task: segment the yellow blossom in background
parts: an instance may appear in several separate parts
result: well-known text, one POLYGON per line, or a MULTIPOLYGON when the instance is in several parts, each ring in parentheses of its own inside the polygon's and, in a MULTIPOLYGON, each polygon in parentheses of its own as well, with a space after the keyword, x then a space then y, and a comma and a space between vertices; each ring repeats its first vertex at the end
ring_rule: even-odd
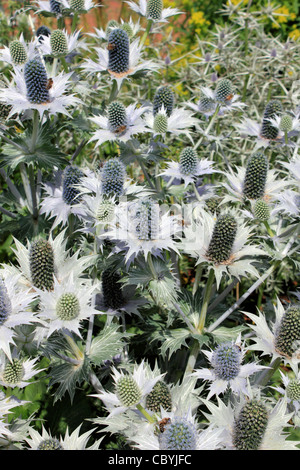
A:
POLYGON ((288 37, 295 41, 299 39, 300 37, 300 31, 297 27, 296 29, 296 25, 294 25, 294 27, 295 29, 289 33, 288 37))
MULTIPOLYGON (((275 17, 277 22, 281 24, 286 23, 291 19, 292 14, 290 14, 289 9, 285 6, 283 6, 274 11, 275 17)), ((280 26, 278 24, 274 23, 272 25, 273 28, 279 28, 280 26)))
POLYGON ((204 18, 204 12, 200 11, 192 11, 191 17, 189 20, 189 24, 192 24, 199 27, 199 26, 208 25, 211 23, 204 18))
POLYGON ((226 4, 229 6, 230 5, 238 6, 236 5, 241 4, 241 6, 247 5, 249 1, 250 0, 228 0, 226 4))

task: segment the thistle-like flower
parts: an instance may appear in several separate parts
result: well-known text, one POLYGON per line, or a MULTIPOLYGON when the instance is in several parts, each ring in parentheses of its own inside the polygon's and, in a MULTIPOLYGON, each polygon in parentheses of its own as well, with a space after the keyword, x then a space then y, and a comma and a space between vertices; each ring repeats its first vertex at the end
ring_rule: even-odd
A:
POLYGON ((271 355, 273 360, 280 357, 285 364, 289 364, 294 371, 298 371, 298 366, 300 359, 300 308, 299 304, 291 305, 285 309, 278 298, 277 303, 274 308, 275 312, 275 322, 269 326, 267 320, 261 311, 257 315, 246 312, 244 313, 252 320, 254 324, 249 324, 250 327, 257 335, 251 339, 255 342, 248 347, 249 350, 260 351, 262 355, 271 355))
POLYGON ((38 9, 35 13, 41 13, 45 16, 53 16, 58 18, 58 17, 62 16, 64 12, 63 11, 61 0, 36 0, 35 2, 38 9))
POLYGON ((255 256, 267 255, 264 251, 258 247, 247 243, 252 233, 252 229, 249 229, 244 222, 239 223, 233 214, 221 212, 217 219, 213 214, 210 214, 203 210, 197 219, 188 224, 184 230, 184 237, 181 241, 180 247, 182 251, 197 259, 197 265, 204 262, 213 268, 218 288, 223 274, 239 278, 248 274, 259 277, 258 271, 252 264, 255 260, 255 256))
POLYGON ((92 306, 95 290, 97 286, 83 280, 75 279, 71 271, 70 275, 60 283, 55 278, 53 287, 51 291, 37 289, 40 305, 38 317, 42 319, 47 330, 47 337, 51 336, 56 331, 67 330, 81 337, 80 329, 83 320, 90 318, 93 315, 101 313, 92 306))
POLYGON ((15 68, 22 69, 27 61, 33 59, 36 55, 36 49, 38 42, 36 38, 28 43, 24 39, 23 32, 19 38, 14 40, 10 42, 9 47, 5 46, 0 51, 0 61, 5 62, 11 65, 15 68))
POLYGON ((30 383, 30 379, 35 375, 39 373, 45 369, 36 369, 36 363, 38 358, 31 359, 27 359, 19 358, 16 354, 12 354, 12 361, 7 360, 2 353, 0 356, 0 385, 4 387, 8 387, 15 388, 13 387, 24 388, 30 383))
POLYGON ((253 392, 249 398, 241 397, 233 406, 230 402, 227 406, 217 397, 217 405, 208 400, 202 400, 212 414, 203 412, 209 422, 210 428, 223 430, 222 439, 222 444, 226 450, 297 450, 297 442, 293 441, 287 440, 287 434, 284 429, 290 425, 288 423, 293 413, 287 413, 287 404, 285 400, 279 400, 273 408, 263 399, 259 396, 259 392, 255 393, 253 392))
POLYGON ((124 22, 123 18, 122 20, 121 18, 121 23, 119 23, 115 20, 110 20, 107 24, 105 29, 99 28, 101 29, 95 28, 95 33, 88 33, 88 35, 97 39, 104 40, 108 40, 111 30, 116 28, 120 28, 125 30, 130 40, 131 40, 136 36, 140 29, 140 23, 138 20, 135 24, 130 16, 128 21, 124 22))
POLYGON ((49 451, 54 450, 98 450, 101 443, 103 437, 96 441, 88 447, 88 442, 94 430, 94 428, 80 435, 81 424, 70 434, 68 427, 63 438, 61 435, 60 438, 52 437, 51 432, 47 432, 43 425, 41 433, 31 427, 29 431, 29 436, 25 439, 31 450, 36 450, 41 451, 45 450, 49 451))
POLYGON ((50 115, 54 115, 61 113, 71 117, 67 109, 81 102, 74 94, 67 93, 70 83, 71 73, 66 74, 62 73, 52 78, 50 84, 45 67, 39 59, 33 59, 25 63, 24 72, 17 70, 12 74, 13 78, 13 84, 5 88, 0 88, 0 101, 11 106, 11 110, 9 116, 22 113, 28 109, 37 109, 41 117, 46 111, 50 115))
POLYGON ((270 169, 269 166, 268 160, 264 154, 259 152, 256 152, 249 157, 247 162, 246 167, 238 167, 235 172, 231 169, 226 173, 227 181, 223 183, 223 185, 229 193, 225 195, 222 203, 224 204, 229 201, 240 202, 248 200, 253 204, 259 199, 264 201, 267 203, 274 203, 280 194, 287 186, 292 184, 287 180, 279 177, 278 171, 275 169, 270 169))
POLYGON ((102 400, 109 412, 108 419, 129 409, 135 409, 141 402, 151 391, 157 382, 162 379, 164 374, 159 374, 154 377, 149 374, 148 370, 143 361, 139 365, 135 365, 132 373, 123 373, 123 371, 119 372, 116 368, 112 367, 112 378, 114 382, 114 392, 107 392, 103 391, 98 394, 92 395, 102 400))
POLYGON ((96 148, 103 143, 107 141, 117 141, 126 142, 131 139, 136 134, 147 132, 147 128, 145 123, 141 116, 149 109, 146 107, 136 107, 135 103, 126 107, 121 103, 115 100, 114 102, 110 103, 107 110, 106 116, 100 115, 91 117, 90 120, 96 124, 98 128, 94 133, 90 140, 90 141, 97 141, 96 148))
POLYGON ((52 31, 50 35, 46 36, 43 36, 43 40, 39 46, 42 54, 45 56, 49 56, 55 58, 64 57, 78 49, 87 49, 87 47, 82 39, 79 38, 81 34, 81 30, 75 32, 69 35, 66 30, 61 30, 57 29, 52 31))
POLYGON ((163 249, 171 249, 177 252, 176 242, 174 238, 181 228, 176 217, 169 214, 169 212, 162 212, 158 204, 148 198, 142 198, 137 201, 121 203, 117 207, 115 220, 113 224, 109 224, 109 230, 102 236, 120 242, 120 249, 127 252, 125 258, 126 262, 131 261, 140 253, 147 259, 149 253, 155 256, 161 256, 163 249))
POLYGON ((36 298, 36 293, 34 293, 30 290, 21 290, 18 284, 19 278, 20 276, 9 275, 4 268, 1 270, 0 279, 0 346, 2 350, 11 362, 13 360, 10 348, 10 344, 14 345, 14 339, 17 335, 15 328, 20 325, 28 325, 39 322, 38 318, 34 314, 31 309, 32 303, 36 298))
POLYGON ((79 256, 81 251, 76 251, 72 256, 66 248, 67 240, 65 234, 66 228, 53 238, 52 231, 49 235, 48 239, 38 238, 27 243, 27 247, 14 238, 15 246, 14 251, 18 265, 5 265, 3 272, 5 276, 12 275, 18 275, 18 283, 25 289, 32 289, 47 290, 51 291, 54 286, 54 277, 60 282, 72 272, 75 279, 81 277, 84 271, 94 260, 93 256, 79 256))
POLYGON ((160 135, 165 136, 169 134, 177 136, 181 135, 185 135, 193 142, 191 134, 191 127, 197 127, 198 123, 197 119, 193 117, 194 113, 186 109, 177 107, 173 108, 172 112, 166 109, 164 104, 162 104, 158 111, 154 113, 148 112, 145 116, 145 121, 147 125, 147 130, 151 132, 155 136, 160 135))
POLYGON ((187 187, 191 183, 195 182, 196 178, 206 174, 210 174, 216 171, 212 166, 214 163, 213 161, 206 159, 199 160, 196 151, 191 147, 186 147, 181 153, 179 162, 167 162, 167 168, 161 172, 158 176, 164 176, 168 177, 172 179, 179 179, 184 181, 184 186, 187 187))
POLYGON ((71 13, 76 14, 86 13, 92 9, 96 7, 99 7, 103 5, 99 5, 95 4, 92 0, 60 0, 61 5, 63 9, 71 13))
POLYGON ((130 1, 125 1, 133 11, 146 18, 156 23, 164 22, 168 22, 168 18, 175 15, 182 14, 177 8, 163 8, 163 0, 139 0, 138 4, 134 2, 130 1))
POLYGON ((158 65, 151 60, 142 61, 141 56, 142 49, 139 38, 135 39, 131 42, 125 29, 120 27, 116 28, 112 28, 109 34, 107 48, 95 48, 98 58, 97 62, 95 62, 91 59, 86 59, 82 67, 87 73, 101 73, 105 72, 109 74, 112 80, 115 80, 119 89, 124 80, 132 77, 139 72, 157 71, 158 65))
POLYGON ((69 219, 70 214, 81 215, 82 213, 79 207, 80 199, 80 191, 78 187, 84 175, 83 171, 79 168, 70 164, 64 169, 63 173, 56 176, 56 183, 44 183, 43 187, 46 194, 41 201, 40 214, 44 214, 51 219, 55 218, 53 223, 52 230, 59 225, 65 226, 69 219))
POLYGON ((293 421, 296 426, 300 426, 300 374, 299 370, 293 377, 283 373, 280 369, 281 380, 282 382, 282 386, 272 387, 278 392, 286 398, 289 409, 290 409, 294 412, 293 421))
POLYGON ((199 369, 192 373, 192 376, 211 382, 209 386, 208 401, 214 395, 218 396, 223 393, 229 388, 236 395, 244 395, 249 396, 247 378, 266 367, 253 363, 242 364, 245 355, 247 351, 244 345, 241 344, 241 337, 239 335, 235 342, 226 343, 222 343, 213 351, 209 351, 203 350, 203 352, 211 364, 211 369, 205 368, 199 369))

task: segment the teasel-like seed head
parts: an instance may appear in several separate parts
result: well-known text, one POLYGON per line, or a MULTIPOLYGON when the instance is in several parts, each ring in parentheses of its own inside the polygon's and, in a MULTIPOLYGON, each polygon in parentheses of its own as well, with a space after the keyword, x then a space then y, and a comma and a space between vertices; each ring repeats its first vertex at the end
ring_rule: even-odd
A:
POLYGON ((99 204, 97 208, 95 216, 97 220, 103 223, 107 223, 112 221, 114 216, 115 210, 115 204, 109 200, 104 200, 99 203, 99 204))
POLYGON ((68 53, 68 44, 66 35, 63 31, 59 30, 56 30, 51 33, 50 38, 50 42, 52 54, 54 57, 58 57, 67 55, 68 53))
POLYGON ((162 16, 163 6, 163 0, 148 0, 147 3, 146 15, 148 19, 156 20, 160 20, 162 16))
POLYGON ((46 439, 40 442, 37 448, 37 450, 43 451, 44 450, 48 451, 55 450, 63 450, 63 446, 60 443, 56 438, 49 438, 51 439, 46 439))
POLYGON ((296 401, 300 401, 300 381, 297 379, 294 379, 290 380, 286 388, 286 392, 287 396, 290 400, 296 401))
POLYGON ((13 40, 9 45, 10 54, 12 59, 13 63, 17 65, 21 65, 24 64, 27 60, 27 55, 25 47, 20 41, 16 40, 13 40))
POLYGON ((63 174, 63 178, 62 197, 65 203, 69 205, 76 204, 80 202, 79 194, 80 190, 75 186, 80 183, 83 176, 83 172, 78 168, 73 166, 69 166, 65 168, 63 174))
POLYGON ((102 171, 102 193, 106 196, 122 196, 124 189, 124 185, 126 174, 125 167, 121 160, 117 157, 110 159, 104 163, 102 171))
POLYGON ((42 43, 43 41, 43 36, 49 37, 51 34, 51 30, 46 26, 43 25, 39 27, 36 32, 36 37, 37 37, 39 42, 42 43))
POLYGON ((126 31, 119 27, 111 30, 108 40, 108 54, 109 58, 108 65, 108 70, 116 74, 117 75, 125 73, 129 71, 129 63, 130 47, 130 43, 128 35, 126 31))
POLYGON ((158 381, 155 385, 150 393, 146 397, 146 408, 151 411, 155 413, 160 413, 162 407, 166 411, 171 411, 172 407, 172 400, 171 393, 167 384, 162 381, 158 381))
POLYGON ((50 243, 46 240, 42 239, 39 239, 32 242, 29 251, 29 260, 31 279, 34 286, 40 289, 49 291, 53 289, 54 285, 54 254, 53 249, 50 243))
POLYGON ((59 2, 55 0, 50 0, 50 8, 52 13, 61 13, 61 6, 60 2, 59 2))
POLYGON ((277 116, 280 116, 282 113, 282 106, 280 102, 276 100, 273 100, 269 102, 265 108, 262 122, 261 131, 261 135, 262 137, 270 140, 274 140, 278 137, 279 131, 279 129, 270 123, 269 119, 274 119, 276 115, 277 116))
POLYGON ((263 221, 267 221, 270 217, 270 208, 268 204, 268 203, 263 200, 258 199, 255 203, 254 205, 253 212, 255 218, 260 220, 263 221))
POLYGON ((119 272, 108 268, 102 274, 102 287, 103 301, 106 308, 110 308, 116 310, 124 306, 125 300, 123 295, 122 286, 120 282, 121 276, 119 272))
POLYGON ((5 283, 1 278, 0 280, 0 326, 4 324, 8 318, 12 311, 12 306, 5 283))
POLYGON ((76 12, 84 11, 85 9, 85 0, 70 0, 69 4, 71 9, 76 12))
POLYGON ((163 86, 159 88, 155 94, 153 101, 153 113, 154 117, 161 109, 163 105, 165 110, 168 117, 171 115, 174 107, 174 100, 175 102, 174 94, 170 87, 168 86, 163 86))
POLYGON ((266 407, 260 402, 253 399, 244 405, 234 423, 233 440, 234 447, 238 450, 259 450, 268 422, 268 413, 266 407))
POLYGON ((115 102, 110 103, 107 110, 108 121, 110 130, 119 136, 125 135, 127 128, 128 124, 128 120, 125 106, 121 103, 117 101, 113 101, 115 102))
POLYGON ((237 231, 237 223, 235 219, 232 215, 228 214, 221 214, 217 219, 213 231, 212 235, 207 252, 207 257, 216 264, 220 264, 229 260, 231 254, 237 231))
POLYGON ((194 424, 189 421, 183 417, 175 417, 168 422, 165 427, 163 432, 159 436, 160 450, 196 450, 197 446, 198 437, 197 430, 194 424))
POLYGON ((46 103, 50 101, 50 97, 49 92, 47 88, 48 79, 47 74, 45 68, 40 60, 36 59, 32 59, 25 64, 24 71, 24 77, 27 90, 27 97, 30 102, 35 104, 39 104, 46 103))
POLYGON ((153 128, 156 133, 163 134, 167 132, 168 128, 168 119, 166 115, 162 113, 157 113, 159 114, 156 114, 154 119, 153 128))
POLYGON ((123 376, 118 379, 116 386, 116 393, 120 401, 123 406, 128 407, 133 406, 139 403, 142 397, 142 392, 133 377, 129 376, 123 376))
POLYGON ((283 115, 281 118, 279 128, 280 126, 280 130, 284 132, 289 132, 292 130, 293 126, 293 120, 291 116, 289 115, 283 115))
POLYGON ((159 208, 157 204, 150 200, 142 200, 138 202, 136 215, 137 223, 136 227, 136 231, 138 235, 138 240, 152 240, 157 239, 158 235, 159 227, 159 208))
POLYGON ((241 352, 237 345, 225 343, 217 347, 213 354, 212 359, 212 363, 214 368, 214 372, 218 378, 225 381, 229 381, 235 378, 239 374, 241 361, 241 352))
POLYGON ((295 304, 288 307, 284 313, 279 326, 275 334, 275 350, 280 354, 289 358, 290 358, 296 353, 298 358, 300 347, 300 305, 295 304))
POLYGON ((24 374, 24 370, 22 361, 18 359, 13 359, 12 362, 7 362, 7 363, 4 369, 3 376, 3 380, 8 384, 12 384, 10 385, 16 384, 21 381, 22 378, 24 374))
POLYGON ((233 86, 231 81, 227 79, 221 79, 217 84, 215 95, 217 101, 223 103, 225 103, 233 98, 234 92, 233 86))
POLYGON ((265 189, 267 178, 268 169, 269 167, 267 157, 263 154, 258 152, 250 156, 247 163, 246 171, 244 180, 243 185, 243 194, 245 198, 252 199, 259 199, 263 197, 265 193, 265 189))
POLYGON ((56 314, 59 319, 65 321, 70 321, 78 317, 80 310, 80 303, 76 295, 72 293, 63 293, 59 298, 56 305, 56 314))
POLYGON ((181 152, 180 157, 180 170, 182 174, 187 175, 193 175, 195 172, 197 168, 198 161, 198 157, 196 151, 191 147, 187 147, 181 152))

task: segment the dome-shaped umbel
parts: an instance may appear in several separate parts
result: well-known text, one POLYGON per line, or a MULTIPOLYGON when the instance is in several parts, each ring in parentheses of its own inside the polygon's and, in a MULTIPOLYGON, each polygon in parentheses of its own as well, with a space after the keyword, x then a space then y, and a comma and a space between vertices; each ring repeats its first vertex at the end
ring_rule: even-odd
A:
POLYGON ((147 1, 147 5, 146 14, 147 18, 154 20, 160 20, 162 15, 163 7, 163 0, 149 0, 147 1))
POLYGON ((102 183, 102 191, 105 196, 109 196, 113 195, 118 196, 122 195, 124 188, 125 177, 126 175, 125 167, 121 160, 117 157, 108 160, 103 166, 101 179, 102 183))
POLYGON ((39 239, 32 242, 29 251, 29 262, 31 278, 33 285, 38 288, 44 290, 52 290, 54 285, 54 253, 51 244, 47 241, 43 239, 39 239))
POLYGON ((207 252, 207 257, 216 264, 218 264, 227 261, 230 257, 235 239, 236 234, 237 230, 237 223, 235 219, 232 215, 228 214, 224 214, 219 216, 215 224, 212 235, 207 252))
POLYGON ((237 419, 235 420, 233 434, 233 444, 237 450, 259 450, 268 422, 268 414, 264 405, 256 400, 251 400, 243 406, 237 419))
POLYGON ((262 124, 261 129, 261 136, 264 138, 271 140, 275 140, 278 136, 279 132, 278 128, 271 124, 270 119, 274 119, 277 116, 281 116, 282 112, 282 106, 280 102, 276 100, 271 100, 267 105, 264 112, 262 124))
POLYGON ((167 116, 170 116, 172 113, 174 105, 174 94, 170 87, 168 86, 163 86, 159 88, 155 94, 153 101, 153 113, 154 117, 161 109, 163 105, 166 112, 167 116))
POLYGON ((9 44, 9 48, 11 57, 14 64, 19 65, 23 64, 25 63, 27 59, 27 55, 25 47, 20 41, 16 40, 14 40, 9 44))
POLYGON ((265 188, 267 179, 268 167, 268 159, 264 154, 260 153, 255 153, 248 159, 245 176, 243 184, 243 193, 246 198, 251 199, 258 199, 263 197, 265 193, 265 188))

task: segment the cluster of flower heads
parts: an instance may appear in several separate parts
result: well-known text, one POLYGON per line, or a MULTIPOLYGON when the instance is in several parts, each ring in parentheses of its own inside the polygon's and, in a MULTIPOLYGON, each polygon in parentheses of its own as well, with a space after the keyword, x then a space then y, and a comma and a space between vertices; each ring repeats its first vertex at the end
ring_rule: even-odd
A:
MULTIPOLYGON (((79 17, 96 6, 91 0, 35 1, 34 14, 55 19, 55 30, 41 24, 36 31, 30 14, 32 40, 26 42, 22 34, 0 50, 0 60, 8 69, 9 78, 0 83, 0 121, 6 124, 14 117, 22 128, 32 119, 24 155, 39 155, 39 130, 62 119, 61 133, 78 110, 86 115, 83 145, 89 148, 80 164, 76 151, 64 166, 58 157, 52 173, 45 178, 40 167, 36 195, 38 217, 51 225, 48 231, 39 233, 38 228, 25 244, 13 237, 14 262, 1 264, 0 273, 0 415, 1 447, 43 450, 98 450, 104 437, 87 444, 93 431, 101 425, 101 433, 122 434, 131 448, 142 450, 299 450, 298 442, 288 438, 288 429, 300 425, 300 303, 296 301, 286 305, 278 299, 273 308, 274 324, 261 310, 240 312, 246 320, 247 337, 225 330, 206 338, 205 317, 213 285, 218 295, 223 281, 260 280, 266 263, 285 258, 282 242, 299 222, 300 183, 299 136, 299 110, 287 108, 286 100, 268 98, 253 120, 239 78, 214 75, 208 84, 197 68, 211 61, 210 53, 195 64, 195 87, 188 101, 181 100, 176 87, 159 78, 162 60, 147 59, 146 37, 161 32, 163 25, 182 13, 176 8, 164 8, 163 0, 125 1, 139 20, 110 20, 104 28, 84 36, 76 23, 79 17), (12 388, 20 390, 43 378, 44 365, 39 365, 39 356, 31 357, 31 351, 45 353, 70 366, 69 375, 63 383, 71 396, 82 377, 96 387, 96 393, 88 393, 102 401, 105 415, 91 419, 96 427, 80 434, 81 424, 70 434, 68 426, 64 436, 55 436, 43 426, 37 432, 33 419, 8 421, 7 415, 25 403, 9 393, 12 388), (105 369, 101 348, 107 334, 111 351, 117 343, 115 325, 122 325, 125 339, 127 315, 135 314, 143 321, 142 309, 145 305, 168 310, 167 330, 175 318, 185 323, 185 328, 155 333, 171 356, 192 338, 200 338, 194 359, 191 353, 181 380, 173 382, 157 363, 153 369, 146 359, 136 360, 128 356, 128 346, 120 343, 120 353, 107 362, 111 372, 106 391, 93 371, 93 366, 105 369), (202 306, 186 305, 182 298, 181 285, 174 273, 176 264, 182 258, 192 260, 196 274, 194 297, 202 270, 207 272, 202 306), (232 158, 226 146, 233 130, 219 130, 226 121, 235 128, 239 159, 232 158), (265 388, 265 378, 280 365, 280 386, 265 388), (105 321, 105 333, 92 339, 94 319, 100 325, 105 321), (154 91, 143 90, 145 77, 156 85, 154 91), (71 18, 72 33, 65 28, 65 18, 71 18), (165 149, 171 156, 167 162, 163 155, 165 149), (131 88, 136 81, 143 91, 131 88), (276 390, 279 398, 270 395, 269 390, 276 390), (64 354, 54 348, 65 346, 64 354), (99 95, 106 95, 100 106, 99 95)), ((32 166, 26 167, 22 159, 21 177, 26 183, 25 194, 34 206, 32 166)), ((220 49, 234 42, 236 36, 217 29, 216 35, 220 49)))

